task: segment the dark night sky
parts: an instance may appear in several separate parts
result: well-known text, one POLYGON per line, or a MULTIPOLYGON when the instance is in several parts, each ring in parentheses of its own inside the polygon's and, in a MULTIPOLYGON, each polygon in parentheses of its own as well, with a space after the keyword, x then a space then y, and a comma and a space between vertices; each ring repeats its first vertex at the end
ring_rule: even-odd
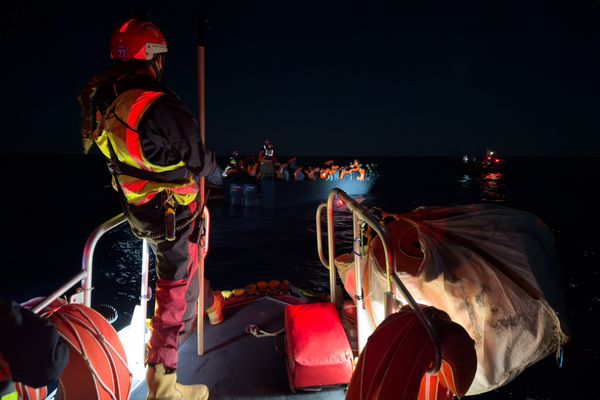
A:
POLYGON ((481 154, 489 145, 505 156, 600 156, 599 122, 600 56, 600 4, 596 1, 488 1, 458 2, 394 1, 395 5, 371 2, 254 2, 197 2, 111 1, 65 6, 55 2, 37 6, 32 3, 3 5, 0 21, 2 50, 3 126, 1 153, 76 153, 80 152, 78 92, 91 75, 109 66, 107 42, 113 29, 142 5, 167 36, 170 51, 164 81, 181 96, 192 111, 197 112, 195 35, 197 18, 202 11, 214 24, 207 43, 207 143, 220 154, 227 154, 235 145, 244 154, 257 152, 264 138, 269 136, 280 153, 302 155, 390 155, 407 156, 481 154))

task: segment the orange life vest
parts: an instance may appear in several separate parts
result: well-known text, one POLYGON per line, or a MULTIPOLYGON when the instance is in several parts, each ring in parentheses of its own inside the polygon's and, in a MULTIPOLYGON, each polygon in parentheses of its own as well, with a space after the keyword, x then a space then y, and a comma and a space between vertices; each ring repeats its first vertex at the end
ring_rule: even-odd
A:
POLYGON ((166 93, 147 91, 140 89, 132 89, 121 94, 111 105, 94 135, 94 140, 106 158, 125 166, 124 170, 117 174, 118 184, 121 188, 129 204, 136 205, 143 205, 160 193, 166 191, 172 193, 176 202, 185 206, 195 200, 199 189, 197 182, 193 175, 188 173, 185 164, 182 160, 173 165, 161 166, 153 164, 144 156, 138 127, 145 114, 156 101, 166 93))

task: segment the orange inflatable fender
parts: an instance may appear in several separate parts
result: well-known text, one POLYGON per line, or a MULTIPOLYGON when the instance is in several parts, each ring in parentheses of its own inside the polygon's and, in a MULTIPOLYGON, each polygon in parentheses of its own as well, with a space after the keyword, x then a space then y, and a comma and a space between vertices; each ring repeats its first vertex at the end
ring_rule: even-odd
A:
POLYGON ((439 372, 434 375, 425 375, 421 382, 419 400, 452 400, 455 396, 460 398, 464 396, 472 384, 477 368, 477 359, 474 341, 462 326, 452 321, 447 313, 432 307, 425 307, 424 311, 430 319, 439 336, 442 354, 442 364, 439 372))
POLYGON ((369 338, 361 354, 349 385, 346 400, 402 399, 409 400, 434 400, 451 399, 455 396, 462 397, 469 388, 474 378, 477 366, 477 360, 474 342, 463 327, 452 321, 446 313, 433 307, 424 307, 425 312, 439 336, 442 355, 442 366, 438 373, 430 376, 426 374, 427 369, 433 364, 435 347, 415 312, 407 307, 403 307, 399 312, 391 315, 383 321, 369 338))
POLYGON ((392 314, 380 324, 369 338, 361 353, 347 390, 346 400, 369 400, 392 399, 417 400, 420 388, 421 380, 434 357, 434 347, 427 334, 414 312, 409 311, 392 314))

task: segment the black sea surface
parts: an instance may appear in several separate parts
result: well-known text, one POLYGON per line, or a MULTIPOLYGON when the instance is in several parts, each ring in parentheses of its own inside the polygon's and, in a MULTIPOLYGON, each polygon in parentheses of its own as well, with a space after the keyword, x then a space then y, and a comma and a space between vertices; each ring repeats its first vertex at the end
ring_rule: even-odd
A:
MULTIPOLYGON (((600 218, 596 209, 600 167, 600 158, 508 158, 506 171, 501 174, 465 175, 459 158, 365 158, 360 161, 378 163, 381 175, 371 194, 361 200, 389 211, 406 212, 420 206, 451 205, 490 202, 528 211, 542 218, 553 231, 564 276, 564 288, 573 340, 565 346, 563 367, 559 369, 552 355, 531 367, 506 386, 483 395, 470 397, 474 399, 561 399, 600 398, 596 381, 600 363, 597 326, 600 315, 600 269, 598 264, 600 248, 600 218)), ((54 155, 4 155, 0 158, 4 185, 0 203, 3 217, 3 232, 0 244, 3 274, 0 285, 2 295, 22 302, 33 297, 48 295, 81 269, 82 249, 89 233, 99 224, 120 212, 115 192, 109 187, 109 177, 102 159, 98 156, 54 155)), ((206 273, 215 289, 233 289, 259 280, 286 279, 301 288, 327 291, 328 275, 318 260, 315 235, 315 203, 292 208, 270 209, 231 207, 217 200, 209 202, 212 222, 209 254, 206 261, 206 273)), ((139 264, 141 257, 141 243, 132 236, 125 224, 107 234, 97 247, 94 268, 94 304, 109 303, 120 309, 117 325, 128 322, 139 293, 139 264)), ((337 235, 342 250, 352 242, 348 216, 341 215, 337 235)), ((303 165, 316 164, 325 160, 299 157, 298 161, 303 165)))

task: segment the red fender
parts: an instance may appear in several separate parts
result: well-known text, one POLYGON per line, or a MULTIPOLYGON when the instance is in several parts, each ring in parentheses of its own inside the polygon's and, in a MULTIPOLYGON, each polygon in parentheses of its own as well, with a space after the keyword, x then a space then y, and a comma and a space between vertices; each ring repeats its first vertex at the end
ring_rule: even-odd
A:
POLYGON ((434 358, 434 346, 426 331, 414 311, 404 308, 399 312, 391 315, 382 322, 370 337, 360 356, 349 385, 346 400, 377 400, 381 399, 428 400, 451 399, 454 395, 461 396, 468 390, 474 377, 477 364, 474 343, 463 328, 450 320, 446 313, 428 306, 425 311, 430 318, 439 335, 442 348, 442 368, 438 374, 428 378, 425 371, 432 365, 434 358))
POLYGON ((346 400, 412 399, 417 399, 422 377, 434 358, 433 345, 427 339, 427 333, 413 312, 399 312, 391 315, 383 321, 369 338, 367 343, 361 353, 347 391, 346 400))
POLYGON ((446 313, 433 307, 424 308, 439 336, 442 353, 442 364, 439 372, 434 375, 425 375, 422 380, 419 400, 452 400, 454 396, 463 397, 471 385, 475 375, 477 366, 477 360, 474 342, 463 327, 452 321, 446 313))

